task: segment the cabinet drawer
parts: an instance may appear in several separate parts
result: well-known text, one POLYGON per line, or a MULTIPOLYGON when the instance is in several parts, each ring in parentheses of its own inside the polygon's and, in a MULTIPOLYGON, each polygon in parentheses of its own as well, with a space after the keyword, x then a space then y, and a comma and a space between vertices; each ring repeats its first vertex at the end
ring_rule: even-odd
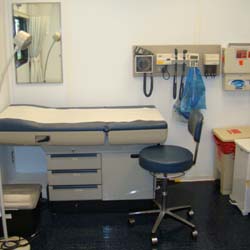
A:
POLYGON ((86 154, 55 154, 49 155, 48 160, 48 169, 50 170, 63 169, 100 169, 101 167, 101 158, 100 154, 90 153, 86 154))
POLYGON ((48 187, 49 197, 50 201, 57 201, 76 200, 100 200, 102 197, 102 192, 101 185, 73 185, 71 186, 50 186, 48 187))
POLYGON ((101 184, 101 170, 93 169, 86 169, 82 170, 52 170, 48 171, 48 181, 49 185, 71 185, 92 184, 101 184))

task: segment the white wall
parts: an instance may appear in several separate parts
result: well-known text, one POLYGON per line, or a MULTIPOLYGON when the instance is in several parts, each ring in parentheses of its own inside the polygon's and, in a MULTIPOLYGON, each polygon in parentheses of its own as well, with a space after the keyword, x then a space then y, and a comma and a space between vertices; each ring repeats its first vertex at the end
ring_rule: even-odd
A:
MULTIPOLYGON (((132 46, 138 44, 217 44, 226 45, 230 42, 250 42, 250 34, 249 29, 250 17, 249 13, 250 5, 249 0, 162 0, 83 0, 62 0, 62 28, 64 83, 56 85, 17 85, 13 83, 11 97, 12 103, 27 103, 54 106, 82 106, 133 105, 154 104, 159 108, 169 125, 169 135, 167 143, 181 144, 191 148, 193 144, 188 136, 185 126, 173 120, 172 115, 172 107, 174 102, 172 98, 172 81, 165 81, 159 78, 155 79, 155 89, 151 98, 145 98, 142 91, 142 79, 132 77, 132 46)), ((205 80, 207 92, 207 110, 205 114, 205 125, 197 164, 188 174, 193 177, 213 177, 213 147, 211 129, 215 127, 231 125, 242 125, 250 123, 250 93, 234 92, 230 93, 222 90, 222 81, 220 76, 213 80, 205 80)))

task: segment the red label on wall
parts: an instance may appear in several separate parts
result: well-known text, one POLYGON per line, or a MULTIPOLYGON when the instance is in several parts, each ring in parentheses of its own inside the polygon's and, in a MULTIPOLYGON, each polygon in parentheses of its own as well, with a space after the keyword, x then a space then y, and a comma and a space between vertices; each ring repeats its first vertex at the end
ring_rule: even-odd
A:
POLYGON ((247 58, 247 50, 237 50, 236 54, 236 58, 240 58, 238 59, 243 58, 247 58))
POLYGON ((243 66, 244 64, 244 60, 239 60, 238 62, 240 66, 243 66))
POLYGON ((238 129, 230 129, 226 131, 230 134, 241 134, 242 132, 238 129))

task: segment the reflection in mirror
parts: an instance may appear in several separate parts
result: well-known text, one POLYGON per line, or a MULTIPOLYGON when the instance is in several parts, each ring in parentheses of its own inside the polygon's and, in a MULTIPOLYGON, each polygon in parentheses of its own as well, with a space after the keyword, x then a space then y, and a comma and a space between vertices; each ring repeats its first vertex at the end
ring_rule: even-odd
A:
POLYGON ((32 38, 32 43, 28 49, 17 52, 15 56, 16 79, 17 83, 59 83, 63 81, 62 76, 61 38, 60 3, 17 3, 13 5, 13 37, 19 30, 23 30, 31 34, 32 38))

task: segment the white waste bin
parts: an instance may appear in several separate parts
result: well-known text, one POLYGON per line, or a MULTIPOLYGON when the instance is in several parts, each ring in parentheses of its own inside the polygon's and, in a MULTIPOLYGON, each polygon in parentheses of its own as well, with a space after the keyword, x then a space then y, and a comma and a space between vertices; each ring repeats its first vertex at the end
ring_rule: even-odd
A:
POLYGON ((250 126, 246 126, 242 127, 237 126, 231 127, 219 128, 213 129, 213 133, 215 138, 215 157, 214 161, 215 167, 219 171, 220 175, 220 190, 221 194, 226 195, 230 194, 232 190, 233 175, 234 169, 234 164, 235 144, 235 140, 240 139, 250 138, 250 126))

